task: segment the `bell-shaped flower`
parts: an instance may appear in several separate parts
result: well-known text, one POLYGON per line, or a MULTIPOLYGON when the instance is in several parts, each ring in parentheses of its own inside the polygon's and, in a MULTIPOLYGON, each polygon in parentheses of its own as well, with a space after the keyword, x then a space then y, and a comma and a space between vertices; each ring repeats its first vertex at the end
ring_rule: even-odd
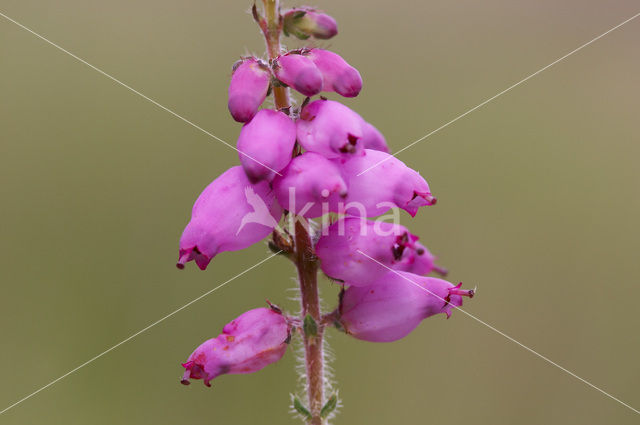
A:
POLYGON ((426 248, 417 242, 419 238, 409 232, 407 228, 402 225, 380 221, 372 221, 358 217, 345 217, 332 224, 324 230, 316 246, 316 254, 321 261, 320 265, 325 274, 334 279, 340 280, 354 286, 366 286, 377 280, 391 269, 409 271, 419 274, 427 274, 435 269, 434 258, 426 248))
POLYGON ((306 39, 312 36, 317 39, 329 39, 336 35, 338 31, 335 19, 329 15, 308 7, 302 7, 289 10, 284 13, 284 19, 283 30, 286 35, 290 34, 300 39, 306 39))
POLYGON ((403 209, 414 217, 420 206, 436 204, 436 198, 432 196, 430 189, 427 183, 418 172, 408 167, 404 163, 393 156, 377 150, 365 149, 366 154, 333 161, 340 166, 345 181, 349 191, 343 212, 350 215, 371 217, 383 214, 391 208, 396 207, 403 209))
POLYGON ((390 271, 377 281, 367 286, 350 286, 343 294, 338 312, 338 320, 346 333, 358 339, 374 342, 390 342, 403 338, 418 326, 423 319, 441 313, 451 316, 451 309, 462 306, 462 296, 474 297, 474 290, 461 290, 461 284, 456 286, 442 279, 420 276, 405 272, 390 271))
POLYGON ((333 91, 345 97, 356 97, 362 89, 362 79, 359 72, 355 68, 350 65, 339 55, 330 51, 321 49, 312 49, 308 54, 308 56, 322 73, 323 81, 323 91, 333 91))
POLYGON ((228 108, 235 121, 242 122, 250 121, 257 112, 267 95, 270 86, 271 74, 267 66, 254 58, 248 58, 236 63, 232 76, 228 92, 228 108))
POLYGON ((320 99, 310 103, 303 108, 297 123, 297 131, 298 141, 306 150, 319 153, 328 158, 346 157, 363 154, 363 146, 362 142, 364 121, 358 114, 339 102, 328 100, 320 99))
POLYGON ((448 270, 435 264, 436 257, 423 245, 419 242, 413 242, 411 249, 405 249, 400 260, 394 264, 393 269, 408 272, 419 275, 425 275, 434 272, 442 276, 446 276, 448 274, 448 270))
POLYGON ((241 164, 250 181, 255 182, 262 180, 271 181, 276 174, 290 162, 296 139, 296 125, 285 113, 268 109, 261 109, 252 120, 244 125, 240 133, 237 144, 241 164))
POLYGON ((223 374, 244 374, 258 371, 270 364, 277 362, 285 354, 290 336, 290 327, 286 319, 280 312, 267 308, 258 308, 246 312, 225 326, 222 333, 217 337, 206 341, 197 348, 182 365, 186 369, 181 382, 186 385, 190 384, 190 379, 203 379, 206 386, 211 386, 210 381, 223 374))
POLYGON ((276 78, 283 83, 291 87, 306 96, 313 96, 317 94, 322 90, 323 84, 323 78, 321 72, 310 58, 299 51, 292 51, 278 57, 273 63, 273 68, 276 78))
POLYGON ((281 171, 282 176, 275 176, 272 184, 278 203, 287 210, 308 218, 313 218, 321 216, 329 212, 337 212, 336 206, 347 194, 347 187, 336 164, 330 161, 321 155, 313 152, 306 152, 294 158, 285 169, 281 171))
POLYGON ((187 262, 194 260, 200 269, 204 270, 214 256, 223 251, 234 251, 246 248, 266 237, 277 225, 283 211, 277 203, 268 182, 264 181, 255 184, 251 184, 242 168, 237 166, 229 169, 205 188, 193 206, 191 220, 186 227, 180 239, 180 249, 177 267, 182 269, 187 262))

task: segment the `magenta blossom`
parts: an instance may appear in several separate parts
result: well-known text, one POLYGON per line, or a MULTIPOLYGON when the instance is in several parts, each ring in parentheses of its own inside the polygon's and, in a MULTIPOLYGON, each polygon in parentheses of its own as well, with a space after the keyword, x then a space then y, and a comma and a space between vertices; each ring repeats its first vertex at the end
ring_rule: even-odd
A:
POLYGON ((420 275, 425 275, 434 272, 442 276, 446 276, 448 274, 448 270, 435 264, 436 257, 423 245, 419 242, 414 242, 412 248, 413 249, 404 249, 401 260, 394 264, 394 269, 420 275))
POLYGON ((281 1, 254 2, 251 13, 265 38, 266 56, 245 58, 235 65, 229 89, 229 109, 234 119, 244 123, 237 142, 241 166, 230 168, 204 190, 193 207, 192 216, 180 239, 179 269, 192 260, 203 270, 219 252, 243 249, 269 236, 268 247, 272 254, 249 268, 253 269, 271 258, 285 258, 296 266, 299 286, 299 313, 288 315, 277 307, 250 310, 224 327, 222 334, 203 343, 186 359, 182 383, 188 384, 190 379, 203 379, 206 386, 219 375, 255 372, 283 357, 290 338, 299 338, 305 397, 292 396, 292 407, 305 424, 328 424, 341 402, 328 383, 324 338, 331 326, 361 340, 377 342, 394 341, 407 335, 424 319, 439 313, 449 316, 454 308, 462 306, 462 296, 474 296, 473 292, 426 274, 445 271, 434 264, 435 258, 405 226, 384 221, 387 216, 373 222, 366 217, 377 217, 392 209, 404 209, 413 217, 420 207, 436 203, 426 179, 392 155, 382 133, 350 108, 334 100, 311 98, 324 91, 351 98, 360 94, 363 84, 361 73, 336 53, 315 47, 318 39, 328 39, 338 33, 335 19, 310 7, 287 8, 281 1), (321 306, 319 269, 341 286, 340 294, 328 311, 321 306), (287 51, 280 42, 283 35, 316 40, 310 46, 287 51), (274 95, 266 109, 262 106, 268 93, 274 95), (287 226, 278 226, 285 209, 287 226))
POLYGON ((228 108, 235 121, 242 122, 246 122, 252 119, 265 99, 270 85, 271 75, 267 66, 263 63, 258 61, 254 58, 249 58, 241 61, 235 65, 228 92, 228 108))
POLYGON ((250 181, 255 182, 262 180, 271 181, 276 173, 284 168, 291 160, 293 148, 296 140, 296 127, 294 123, 287 115, 282 112, 266 109, 261 109, 252 120, 243 126, 237 144, 240 161, 250 181))
POLYGON ((294 158, 282 172, 282 176, 276 176, 273 181, 273 187, 278 203, 288 210, 308 218, 313 218, 321 216, 329 212, 338 212, 336 206, 347 194, 347 187, 341 176, 340 171, 336 165, 319 154, 312 152, 307 152, 294 158), (334 206, 330 211, 328 206, 334 206))
POLYGON ((381 151, 389 154, 389 149, 385 139, 381 132, 375 127, 371 124, 367 122, 363 123, 363 131, 362 144, 365 149, 369 149, 381 151))
POLYGON ((191 220, 184 230, 180 242, 178 268, 184 268, 185 263, 194 260, 200 269, 204 270, 214 256, 223 251, 233 251, 246 248, 266 237, 275 228, 283 210, 277 203, 268 183, 264 181, 252 185, 239 165, 229 169, 205 188, 193 206, 191 220))
POLYGON ((323 85, 323 78, 320 71, 310 58, 298 51, 292 51, 288 53, 280 56, 273 62, 273 67, 276 78, 283 83, 291 87, 306 96, 312 96, 319 93, 322 89, 323 85))
POLYGON ((403 209, 408 212, 411 216, 415 216, 420 206, 432 205, 436 203, 436 198, 432 196, 430 189, 427 183, 418 172, 408 167, 404 163, 393 156, 377 150, 365 149, 366 154, 362 156, 353 156, 345 160, 334 160, 340 165, 342 174, 349 191, 346 201, 347 207, 345 212, 352 215, 372 217, 383 214, 391 208, 396 207, 403 209))
POLYGON ((313 49, 309 52, 308 56, 318 68, 321 72, 323 77, 323 91, 333 91, 345 97, 356 97, 361 91, 363 82, 359 72, 355 68, 350 65, 339 55, 330 51, 321 49, 313 49))
POLYGON ((221 334, 217 337, 206 341, 197 348, 182 365, 185 371, 181 382, 186 385, 190 383, 189 379, 203 379, 206 386, 211 386, 210 381, 223 374, 242 374, 255 372, 281 359, 286 351, 290 335, 290 327, 285 318, 280 312, 267 308, 257 308, 246 312, 225 326, 221 334))
POLYGON ((284 15, 284 25, 283 29, 286 34, 291 34, 300 39, 306 39, 312 36, 317 39, 329 39, 336 35, 338 31, 336 21, 330 16, 326 14, 308 7, 302 7, 289 10, 284 15))
POLYGON ((449 317, 453 308, 462 306, 462 296, 473 297, 475 291, 460 289, 461 284, 456 286, 442 279, 420 276, 405 272, 390 271, 377 281, 365 287, 351 286, 344 292, 339 309, 339 321, 346 333, 358 339, 375 342, 390 342, 403 338, 416 328, 423 319, 441 313, 445 314, 449 317))
POLYGON ((401 225, 379 221, 371 221, 357 217, 346 217, 329 226, 320 238, 316 246, 316 254, 321 261, 321 268, 329 277, 340 280, 354 286, 367 286, 389 272, 389 268, 423 274, 427 274, 435 269, 433 255, 423 246, 417 243, 418 237, 410 233, 407 228, 401 225))
POLYGON ((320 99, 312 102, 304 107, 297 122, 297 133, 299 143, 307 150, 319 153, 328 158, 336 158, 342 156, 363 155, 362 137, 364 120, 355 112, 338 102, 320 99))

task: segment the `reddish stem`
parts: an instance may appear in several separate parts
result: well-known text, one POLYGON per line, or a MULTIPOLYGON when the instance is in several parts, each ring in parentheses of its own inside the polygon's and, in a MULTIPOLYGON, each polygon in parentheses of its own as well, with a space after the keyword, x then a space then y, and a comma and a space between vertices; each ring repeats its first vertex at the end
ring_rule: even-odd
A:
MULTIPOLYGON (((278 0, 264 0, 265 20, 259 24, 264 34, 268 55, 271 61, 280 55, 281 48, 280 43, 280 35, 282 31, 282 20, 279 13, 279 9, 278 0)), ((290 104, 288 88, 280 86, 273 87, 274 102, 277 109, 289 108, 290 104)))
MULTIPOLYGON (((324 401, 324 361, 322 344, 324 325, 322 321, 317 283, 318 266, 306 221, 303 217, 292 216, 295 221, 295 252, 293 256, 298 272, 301 295, 301 323, 308 314, 313 318, 317 325, 317 332, 316 336, 303 334, 307 385, 308 407, 311 416, 308 420, 308 425, 323 425, 321 414, 324 401)), ((258 22, 264 34, 270 61, 275 59, 281 52, 280 37, 282 29, 282 19, 279 13, 278 0, 263 0, 265 17, 258 22)), ((277 109, 290 108, 290 102, 288 88, 279 86, 273 88, 274 101, 277 109)))
POLYGON ((307 335, 303 333, 305 353, 305 360, 309 409, 311 413, 310 425, 321 425, 323 421, 320 415, 324 400, 324 361, 322 344, 323 340, 323 329, 317 284, 317 263, 308 231, 305 227, 304 219, 300 218, 295 225, 296 255, 296 261, 299 277, 301 296, 302 318, 311 315, 317 324, 317 335, 307 335))

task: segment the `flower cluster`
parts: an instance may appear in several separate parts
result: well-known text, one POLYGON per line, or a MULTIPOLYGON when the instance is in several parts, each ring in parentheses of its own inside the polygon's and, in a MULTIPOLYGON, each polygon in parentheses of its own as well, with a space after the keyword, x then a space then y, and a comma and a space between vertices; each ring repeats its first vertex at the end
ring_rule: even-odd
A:
MULTIPOLYGON (((228 107, 232 117, 243 124, 237 142, 240 165, 231 168, 214 180, 202 193, 193 206, 192 217, 180 239, 179 268, 193 260, 203 271, 218 253, 243 249, 272 234, 271 245, 288 255, 297 251, 295 228, 281 229, 279 223, 283 217, 306 222, 319 217, 332 217, 333 222, 320 227, 309 226, 312 255, 298 256, 296 261, 315 262, 333 282, 342 286, 336 310, 313 322, 315 327, 330 324, 358 339, 377 342, 397 340, 407 335, 424 319, 439 313, 450 316, 453 308, 461 306, 463 296, 473 296, 473 291, 463 289, 444 280, 425 276, 433 272, 445 274, 445 270, 435 264, 435 258, 405 226, 380 220, 369 220, 393 209, 402 209, 414 217, 421 207, 436 204, 428 184, 421 175, 390 154, 384 136, 355 111, 337 101, 312 97, 327 91, 348 98, 357 96, 362 88, 361 74, 338 54, 321 48, 305 47, 287 51, 266 60, 256 57, 244 57, 234 65, 229 88, 228 107), (261 108, 269 93, 290 88, 303 95, 300 107, 261 108)), ((221 335, 204 343, 193 352, 185 364, 184 384, 190 379, 204 379, 205 384, 221 374, 254 372, 283 357, 293 329, 304 335, 307 317, 292 318, 273 307, 250 310, 225 326, 221 335)), ((281 31, 301 39, 327 39, 338 33, 334 19, 323 13, 307 7, 284 11, 280 18, 281 31)))

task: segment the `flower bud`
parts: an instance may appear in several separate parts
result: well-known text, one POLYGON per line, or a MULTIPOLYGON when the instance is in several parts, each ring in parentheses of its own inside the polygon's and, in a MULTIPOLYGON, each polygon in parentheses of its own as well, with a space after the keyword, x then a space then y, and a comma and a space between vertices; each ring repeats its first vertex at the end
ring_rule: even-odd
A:
POLYGON ((262 180, 271 181, 277 172, 281 170, 290 162, 296 139, 296 125, 287 115, 282 112, 266 109, 261 109, 252 120, 244 125, 240 133, 237 144, 241 164, 250 181, 255 182, 262 180))
POLYGON ((333 91, 345 97, 356 97, 362 89, 362 79, 358 71, 350 65, 339 55, 330 51, 319 49, 312 49, 307 55, 322 73, 323 81, 323 91, 333 91))
POLYGON ((357 217, 346 217, 334 223, 324 230, 316 246, 316 254, 321 261, 321 268, 329 277, 340 280, 354 286, 366 286, 377 280, 391 269, 409 271, 420 274, 427 274, 434 270, 434 257, 421 244, 417 243, 418 237, 410 233, 407 228, 402 225, 379 221, 372 221, 357 217), (371 257, 377 261, 370 260, 366 257, 371 257))
POLYGON ((225 326, 222 333, 218 337, 206 341, 197 348, 182 365, 186 369, 181 382, 186 385, 190 383, 189 379, 203 379, 206 386, 211 386, 210 381, 223 374, 242 374, 255 372, 281 359, 287 349, 290 332, 290 328, 285 318, 280 313, 268 308, 258 308, 246 312, 225 326))
POLYGON ((346 211, 341 211, 350 215, 371 217, 381 215, 394 206, 403 209, 414 217, 420 206, 436 204, 436 198, 432 196, 428 185, 418 172, 408 167, 404 163, 393 156, 383 152, 375 150, 365 149, 365 156, 352 156, 345 160, 332 160, 340 165, 342 175, 350 191, 346 199, 347 207, 346 211))
POLYGON ((365 287, 351 286, 344 292, 339 309, 339 322, 347 333, 358 339, 374 342, 390 342, 403 338, 419 325, 422 320, 439 313, 443 313, 450 317, 452 308, 462 306, 462 296, 473 297, 475 291, 460 289, 461 284, 456 286, 444 280, 430 277, 424 277, 405 272, 390 271, 377 281, 365 287))
POLYGON ((313 96, 317 94, 322 90, 323 84, 323 78, 320 71, 313 62, 307 56, 295 51, 279 56, 273 63, 273 67, 276 78, 283 83, 291 87, 306 96, 313 96))
POLYGON ((306 39, 312 36, 318 39, 330 39, 338 33, 336 21, 330 16, 326 14, 307 7, 302 7, 287 11, 284 15, 284 25, 283 29, 285 33, 293 35, 300 39, 306 39))
POLYGON ((282 209, 275 201, 274 195, 266 181, 251 184, 240 165, 229 169, 207 186, 195 202, 192 211, 192 216, 181 237, 178 268, 182 269, 187 262, 194 260, 200 269, 204 270, 214 256, 223 251, 234 251, 243 249, 259 241, 271 233, 276 226, 282 213, 282 209))
POLYGON ((358 114, 339 102, 328 100, 320 99, 310 103, 303 108, 297 123, 297 135, 299 143, 307 150, 319 153, 328 158, 336 158, 342 156, 363 155, 363 146, 361 140, 363 136, 363 128, 364 121, 358 114))
MULTIPOLYGON (((347 194, 347 187, 336 165, 321 155, 313 152, 306 152, 294 158, 285 169, 281 171, 282 176, 276 176, 272 184, 278 203, 287 210, 308 218, 313 218, 321 216, 329 212, 329 206, 337 205, 347 194)), ((330 212, 338 212, 335 208, 330 212)))
POLYGON ((362 144, 365 149, 369 149, 381 151, 389 154, 389 149, 385 139, 381 132, 375 127, 371 124, 367 122, 363 123, 363 131, 362 144))
POLYGON ((265 99, 268 93, 271 77, 268 67, 254 58, 250 58, 242 61, 236 66, 234 66, 234 70, 228 92, 228 108, 235 121, 242 122, 246 122, 252 119, 265 99))

